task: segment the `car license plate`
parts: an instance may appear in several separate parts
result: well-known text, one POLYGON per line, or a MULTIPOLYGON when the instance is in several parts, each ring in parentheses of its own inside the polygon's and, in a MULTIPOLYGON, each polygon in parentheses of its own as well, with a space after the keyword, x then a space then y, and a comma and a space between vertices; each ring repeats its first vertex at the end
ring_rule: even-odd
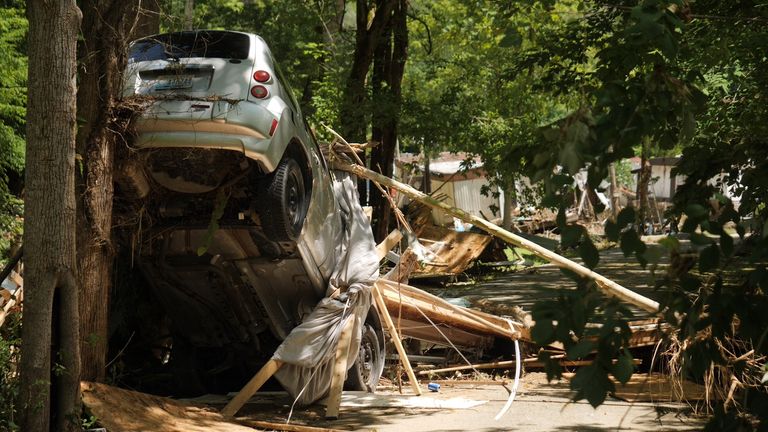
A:
POLYGON ((161 76, 158 80, 156 85, 155 85, 154 89, 159 91, 164 90, 186 89, 192 87, 192 76, 161 76))

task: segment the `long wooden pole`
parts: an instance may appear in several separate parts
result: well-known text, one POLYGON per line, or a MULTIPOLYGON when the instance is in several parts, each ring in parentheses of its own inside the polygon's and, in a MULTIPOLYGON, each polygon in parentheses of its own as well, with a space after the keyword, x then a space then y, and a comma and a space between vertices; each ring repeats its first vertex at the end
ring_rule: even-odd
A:
POLYGON ((411 385, 415 393, 420 396, 422 392, 411 365, 401 341, 400 336, 393 322, 386 305, 377 285, 378 281, 376 282, 372 290, 372 295, 376 303, 380 313, 380 315, 390 334, 401 362, 408 376, 411 385))
POLYGON ((608 295, 614 296, 647 311, 655 313, 659 313, 659 303, 632 291, 605 277, 587 268, 557 254, 529 240, 505 230, 500 227, 485 220, 440 202, 409 186, 358 165, 334 161, 332 165, 334 169, 346 171, 356 175, 382 184, 388 187, 396 189, 412 199, 441 210, 451 215, 480 228, 492 235, 516 246, 524 248, 536 255, 562 268, 568 269, 583 277, 595 280, 599 288, 608 295))
POLYGON ((272 377, 283 364, 281 360, 270 359, 230 402, 222 409, 221 414, 226 417, 233 417, 239 410, 261 387, 270 377, 272 377))

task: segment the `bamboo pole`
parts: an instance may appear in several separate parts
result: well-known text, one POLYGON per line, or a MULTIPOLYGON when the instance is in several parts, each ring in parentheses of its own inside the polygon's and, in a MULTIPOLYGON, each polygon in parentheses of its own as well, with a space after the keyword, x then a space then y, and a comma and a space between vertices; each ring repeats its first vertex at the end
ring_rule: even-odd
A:
POLYGON ((602 291, 608 295, 616 297, 649 312, 659 313, 659 303, 632 291, 605 277, 583 266, 557 254, 529 240, 509 232, 494 224, 456 208, 451 207, 430 197, 407 185, 367 169, 361 166, 333 160, 332 165, 333 169, 342 170, 398 190, 410 198, 443 211, 450 215, 477 226, 490 234, 518 247, 525 248, 535 255, 548 261, 559 267, 570 270, 583 277, 594 280, 602 291))
POLYGON ((378 283, 377 281, 372 290, 372 295, 377 305, 381 316, 391 336, 401 362, 408 376, 411 385, 415 393, 420 396, 422 392, 404 348, 401 341, 399 333, 393 322, 383 298, 379 290, 378 283))

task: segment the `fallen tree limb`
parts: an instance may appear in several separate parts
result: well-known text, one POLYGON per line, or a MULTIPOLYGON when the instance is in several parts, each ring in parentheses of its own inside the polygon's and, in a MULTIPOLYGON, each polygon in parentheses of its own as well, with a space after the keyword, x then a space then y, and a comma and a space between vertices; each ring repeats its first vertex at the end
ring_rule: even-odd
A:
POLYGON ((347 163, 337 160, 332 160, 333 169, 345 171, 395 189, 412 199, 441 210, 451 215, 480 228, 492 235, 516 246, 521 247, 559 267, 567 269, 581 276, 595 281, 600 289, 608 295, 616 297, 649 312, 659 313, 659 303, 632 291, 605 277, 581 265, 544 248, 531 241, 519 236, 485 220, 438 201, 406 184, 399 182, 358 165, 347 163))

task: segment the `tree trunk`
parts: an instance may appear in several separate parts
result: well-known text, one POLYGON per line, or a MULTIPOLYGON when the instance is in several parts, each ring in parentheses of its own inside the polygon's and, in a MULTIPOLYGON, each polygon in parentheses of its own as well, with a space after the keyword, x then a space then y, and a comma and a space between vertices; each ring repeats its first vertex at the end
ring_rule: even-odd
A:
MULTIPOLYGON (((356 0, 356 36, 354 56, 349 76, 346 83, 340 109, 341 125, 341 135, 349 142, 366 142, 367 130, 367 115, 370 111, 366 103, 366 80, 372 61, 374 51, 390 18, 392 10, 399 0, 377 0, 375 13, 370 25, 368 24, 370 8, 367 0, 356 0)), ((361 202, 365 205, 368 200, 366 182, 362 180, 359 183, 359 191, 361 202)), ((366 163, 366 155, 360 154, 361 159, 366 163)))
POLYGON ((192 30, 194 25, 194 0, 186 0, 185 4, 184 15, 184 30, 192 30))
MULTIPOLYGON (((113 163, 117 137, 109 128, 114 100, 120 96, 122 74, 126 61, 125 51, 132 29, 137 28, 141 16, 134 3, 117 0, 83 0, 81 4, 84 12, 83 37, 80 53, 80 87, 78 93, 78 116, 84 121, 78 133, 78 152, 83 158, 84 169, 78 173, 78 257, 80 265, 80 297, 81 311, 80 332, 82 336, 82 378, 93 381, 104 381, 108 337, 108 318, 114 251, 112 243, 113 163)), ((142 28, 148 32, 154 29, 142 28)))
POLYGON ((641 166, 638 176, 638 180, 636 192, 637 200, 637 217, 636 222, 641 235, 644 233, 646 221, 648 214, 648 193, 652 172, 652 170, 649 159, 650 151, 650 141, 646 138, 642 144, 641 157, 641 166))
POLYGON ((75 276, 77 271, 75 233, 75 177, 76 91, 77 38, 82 14, 73 0, 31 0, 27 2, 29 58, 27 127, 25 221, 24 237, 25 253, 25 303, 22 332, 21 383, 19 401, 21 429, 25 431, 61 431, 80 430, 77 421, 80 416, 79 367, 78 300, 75 276))
MULTIPOLYGON (((373 85, 374 83, 373 126, 373 140, 381 143, 371 151, 371 169, 388 177, 392 177, 400 113, 402 81, 407 55, 408 36, 407 25, 407 1, 400 0, 394 10, 390 23, 386 27, 375 51, 373 85)), ((389 201, 378 189, 373 189, 371 200, 373 208, 373 232, 377 241, 381 241, 388 235, 392 211, 389 201)))
POLYGON ((516 206, 516 193, 514 190, 514 179, 513 184, 511 188, 507 188, 504 192, 504 203, 502 213, 502 227, 506 230, 512 230, 513 220, 513 213, 516 206))
POLYGON ((618 185, 616 176, 615 163, 616 162, 612 162, 609 167, 610 178, 611 186, 611 208, 612 220, 615 222, 617 218, 619 210, 619 201, 620 193, 618 189, 618 185))

